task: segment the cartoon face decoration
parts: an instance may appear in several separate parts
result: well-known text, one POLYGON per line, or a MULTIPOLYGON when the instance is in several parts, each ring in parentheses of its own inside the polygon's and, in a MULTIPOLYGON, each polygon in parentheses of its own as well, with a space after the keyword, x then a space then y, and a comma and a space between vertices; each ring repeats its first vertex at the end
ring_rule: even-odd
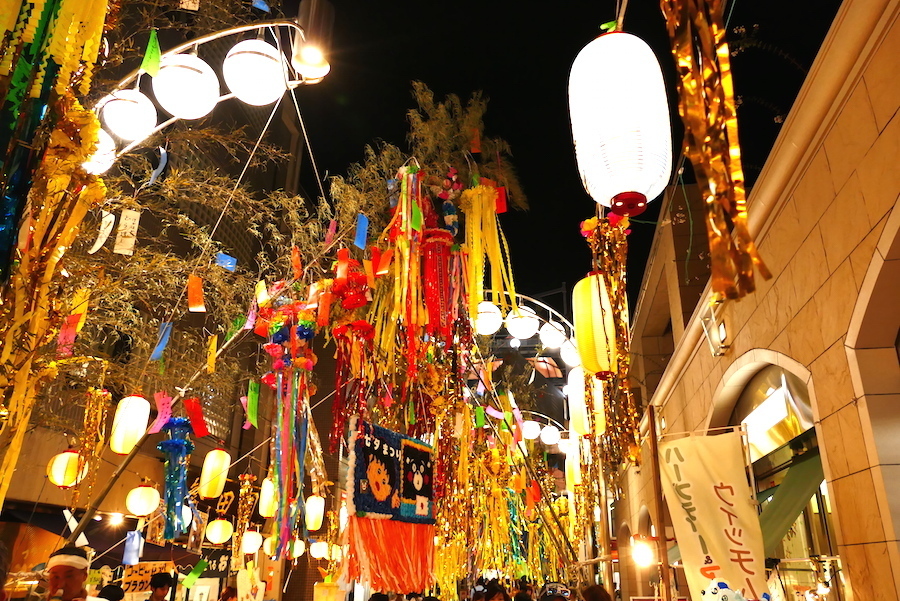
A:
POLYGON ((377 457, 373 455, 369 457, 366 474, 368 485, 372 495, 380 502, 387 500, 390 495, 392 488, 389 473, 386 465, 377 457))
MULTIPOLYGON (((703 601, 746 601, 746 598, 738 591, 733 591, 726 582, 722 581, 711 580, 709 586, 701 592, 703 601)), ((768 597, 767 593, 764 598, 768 597)))
POLYGON ((404 449, 402 470, 403 480, 403 498, 408 499, 413 499, 417 496, 425 496, 429 498, 432 496, 432 457, 430 451, 419 449, 410 445, 405 445, 404 449))

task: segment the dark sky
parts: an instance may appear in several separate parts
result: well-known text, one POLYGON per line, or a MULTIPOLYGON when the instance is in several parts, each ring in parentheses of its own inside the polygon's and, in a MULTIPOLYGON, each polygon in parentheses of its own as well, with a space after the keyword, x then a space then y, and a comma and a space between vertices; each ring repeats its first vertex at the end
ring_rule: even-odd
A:
MULTIPOLYGON (((362 160, 364 146, 380 138, 405 148, 406 111, 413 107, 410 81, 423 80, 440 97, 453 92, 464 99, 478 89, 490 100, 485 121, 487 135, 502 137, 512 145, 513 159, 531 207, 527 212, 509 212, 500 218, 509 239, 518 291, 533 295, 565 285, 570 289, 589 269, 589 251, 577 228, 580 221, 594 213, 594 202, 583 189, 576 168, 568 118, 567 87, 569 68, 578 51, 599 33, 599 25, 614 18, 615 3, 572 0, 557 2, 464 1, 446 2, 392 2, 377 0, 336 0, 331 73, 321 84, 299 90, 298 96, 320 173, 343 174, 350 163, 362 160)), ((736 28, 744 26, 746 33, 733 62, 736 92, 743 100, 739 115, 748 182, 756 177, 780 128, 777 120, 788 111, 839 4, 836 0, 783 2, 739 0, 731 14, 729 41, 742 39, 736 28)), ((661 63, 673 111, 676 105, 675 73, 664 22, 656 1, 632 0, 626 13, 625 30, 642 38, 654 49, 661 63)), ((630 241, 629 289, 637 291, 655 226, 635 223, 630 241)), ((677 113, 673 113, 673 141, 677 150, 682 136, 677 113)), ((316 188, 310 170, 305 171, 303 185, 310 192, 316 188)), ((640 219, 656 220, 658 201, 640 219)), ((561 309, 561 297, 546 299, 561 309)))

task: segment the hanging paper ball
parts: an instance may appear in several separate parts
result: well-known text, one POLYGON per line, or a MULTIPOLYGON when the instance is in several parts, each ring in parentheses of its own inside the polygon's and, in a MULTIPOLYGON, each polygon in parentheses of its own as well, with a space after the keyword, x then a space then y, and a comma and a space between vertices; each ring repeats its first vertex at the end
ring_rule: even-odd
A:
POLYGON ((181 508, 181 518, 185 529, 189 527, 193 520, 193 511, 189 504, 184 503, 181 508))
POLYGON ((155 511, 159 506, 161 501, 161 496, 159 492, 155 487, 148 485, 142 485, 133 489, 127 494, 125 502, 126 507, 131 514, 135 516, 141 517, 149 515, 155 511))
POLYGON ((304 540, 300 538, 294 538, 289 545, 288 551, 290 559, 296 559, 302 556, 306 549, 306 544, 304 540))
POLYGON ((219 100, 219 81, 213 69, 199 57, 191 54, 176 54, 162 57, 158 74, 152 80, 153 90, 157 101, 167 112, 176 117, 188 120, 199 119, 210 113, 219 100))
POLYGON ((477 334, 486 336, 495 334, 503 324, 503 318, 502 313, 498 307, 489 301, 483 301, 478 304, 478 313, 475 321, 474 328, 477 334))
POLYGON ((581 365, 581 359, 578 350, 573 342, 568 338, 560 347, 560 357, 567 366, 574 367, 581 365))
POLYGON ((109 439, 111 449, 115 454, 128 455, 147 430, 150 416, 150 404, 144 397, 135 395, 123 398, 117 406, 109 439))
POLYGON ((103 124, 112 134, 125 141, 139 141, 148 137, 156 126, 158 121, 157 109, 151 100, 143 93, 135 89, 123 89, 115 91, 101 99, 97 104, 96 109, 103 124))
POLYGON ((268 105, 278 100, 284 93, 287 88, 285 66, 281 53, 271 44, 259 39, 249 39, 238 43, 226 54, 221 72, 228 87, 238 99, 250 105, 259 106, 268 105))
POLYGON ((322 526, 324 517, 325 499, 318 495, 311 495, 306 500, 305 508, 306 524, 308 531, 314 531, 319 530, 322 526))
POLYGON ((329 544, 324 541, 317 541, 310 544, 309 549, 310 556, 316 559, 322 559, 328 556, 329 550, 329 544))
POLYGON ((548 349, 559 348, 567 339, 566 333, 562 325, 554 321, 549 321, 541 325, 538 333, 542 345, 548 349))
POLYGON ((556 445, 560 440, 560 432, 558 428, 552 425, 548 425, 543 427, 540 434, 540 438, 543 443, 548 446, 556 445))
POLYGON ((667 185, 671 170, 671 128, 664 82, 658 61, 647 44, 632 34, 617 32, 599 36, 582 49, 573 63, 569 80, 569 98, 570 114, 577 164, 585 189, 595 201, 622 214, 635 215, 643 211, 647 201, 655 199, 667 185))
POLYGON ((233 525, 227 520, 220 518, 208 523, 205 533, 206 538, 213 544, 222 544, 228 541, 231 537, 233 533, 233 525))
POLYGON ((80 483, 87 474, 88 467, 86 461, 79 471, 80 454, 76 451, 69 449, 52 457, 47 467, 47 474, 50 481, 55 485, 61 488, 65 489, 73 487, 80 483))
POLYGON ((221 495, 224 490, 231 461, 231 455, 222 449, 215 449, 208 452, 204 460, 199 483, 198 492, 200 497, 206 499, 215 498, 221 495))
POLYGON ((506 328, 509 334, 517 339, 526 340, 534 336, 537 332, 540 325, 540 320, 534 311, 529 307, 518 307, 518 315, 514 307, 507 315, 505 321, 506 328))
POLYGON ((529 440, 535 440, 541 435, 541 424, 532 420, 525 420, 522 424, 522 438, 529 440))
POLYGON ((275 516, 277 509, 277 497, 273 479, 268 477, 263 479, 260 489, 258 511, 260 516, 266 518, 271 518, 275 516))
POLYGON ((244 554, 254 554, 259 550, 263 543, 263 536, 257 531, 250 530, 245 531, 241 539, 241 549, 244 554))

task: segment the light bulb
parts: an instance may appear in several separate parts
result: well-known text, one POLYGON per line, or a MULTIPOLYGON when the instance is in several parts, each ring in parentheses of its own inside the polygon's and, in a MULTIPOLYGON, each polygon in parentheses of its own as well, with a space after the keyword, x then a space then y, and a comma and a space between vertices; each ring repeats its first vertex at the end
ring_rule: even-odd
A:
POLYGON ((271 104, 280 98, 286 89, 284 64, 281 53, 272 45, 262 40, 249 39, 238 43, 227 54, 224 61, 222 71, 226 84, 239 100, 251 105, 260 106, 271 104))
POLYGON ((647 568, 655 563, 655 554, 653 548, 649 543, 643 540, 637 540, 633 543, 631 551, 633 560, 638 567, 643 568, 647 568))
POLYGON ((326 59, 322 50, 318 46, 308 43, 303 43, 298 50, 292 57, 292 63, 297 72, 301 74, 308 83, 316 83, 325 77, 330 71, 330 64, 326 59))
POLYGON ((512 338, 509 343, 511 348, 516 349, 520 348, 521 344, 521 340, 517 338, 512 338))
POLYGON ((96 106, 101 121, 112 134, 125 141, 140 141, 149 136, 157 125, 158 117, 156 108, 152 101, 143 93, 135 89, 125 89, 115 91, 101 99, 96 106))
POLYGON ((82 166, 86 172, 95 175, 100 175, 109 170, 115 162, 117 150, 116 144, 112 137, 104 129, 99 129, 96 150, 82 166))
POLYGON ((108 523, 113 526, 121 525, 124 521, 124 515, 118 512, 109 514, 108 519, 108 523))

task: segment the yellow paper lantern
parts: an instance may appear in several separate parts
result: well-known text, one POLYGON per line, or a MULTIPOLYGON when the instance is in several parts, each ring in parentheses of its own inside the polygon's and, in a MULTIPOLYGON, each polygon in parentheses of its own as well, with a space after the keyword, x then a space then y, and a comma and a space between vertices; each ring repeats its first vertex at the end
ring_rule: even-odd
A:
POLYGON ((233 533, 233 527, 231 523, 224 519, 220 518, 209 522, 206 528, 205 536, 212 544, 221 544, 227 542, 231 537, 233 533))
POLYGON ((593 408, 594 426, 594 436, 598 437, 603 435, 606 431, 606 419, 603 384, 602 380, 594 379, 592 383, 593 408))
POLYGON ((199 497, 207 499, 215 498, 221 495, 224 490, 231 461, 231 455, 222 449, 215 449, 208 452, 204 460, 202 468, 198 490, 199 497))
POLYGON ((602 373, 615 371, 617 363, 616 352, 615 321, 609 293, 601 273, 594 273, 579 281, 575 286, 573 292, 573 308, 576 343, 585 372, 589 374, 602 373))
POLYGON ((109 439, 111 449, 115 454, 128 455, 147 430, 150 414, 150 404, 143 396, 127 396, 118 403, 113 422, 112 429, 109 439))
POLYGON ((571 369, 568 375, 568 381, 567 391, 569 414, 569 428, 579 435, 584 436, 589 434, 589 426, 587 409, 585 399, 586 394, 585 377, 584 370, 580 367, 571 369))
POLYGON ((294 538, 291 542, 289 546, 289 556, 291 560, 296 559, 302 556, 306 549, 306 545, 304 540, 300 538, 294 538))
POLYGON ((263 536, 257 531, 247 530, 243 535, 241 541, 241 549, 244 554, 254 554, 259 550, 263 543, 263 536))
POLYGON ((329 550, 329 544, 324 541, 317 541, 310 544, 309 549, 310 556, 316 559, 322 559, 328 556, 329 550))
POLYGON ((159 507, 161 500, 160 494, 155 487, 148 485, 142 485, 133 489, 127 494, 125 503, 128 510, 132 515, 140 517, 146 516, 152 513, 159 507))
POLYGON ((259 515, 264 518, 271 518, 275 516, 277 509, 277 497, 273 479, 266 477, 261 483, 258 509, 259 515))
POLYGON ((325 499, 318 495, 312 495, 307 498, 305 507, 306 523, 308 531, 314 531, 319 530, 322 526, 324 515, 325 503, 325 499))
POLYGON ((262 548, 266 556, 271 557, 275 556, 278 541, 277 536, 273 535, 268 537, 263 541, 262 548))
POLYGON ((88 467, 86 461, 79 471, 79 464, 80 456, 78 452, 70 449, 56 455, 52 457, 47 467, 47 474, 50 481, 55 485, 64 489, 74 487, 86 476, 88 467))

